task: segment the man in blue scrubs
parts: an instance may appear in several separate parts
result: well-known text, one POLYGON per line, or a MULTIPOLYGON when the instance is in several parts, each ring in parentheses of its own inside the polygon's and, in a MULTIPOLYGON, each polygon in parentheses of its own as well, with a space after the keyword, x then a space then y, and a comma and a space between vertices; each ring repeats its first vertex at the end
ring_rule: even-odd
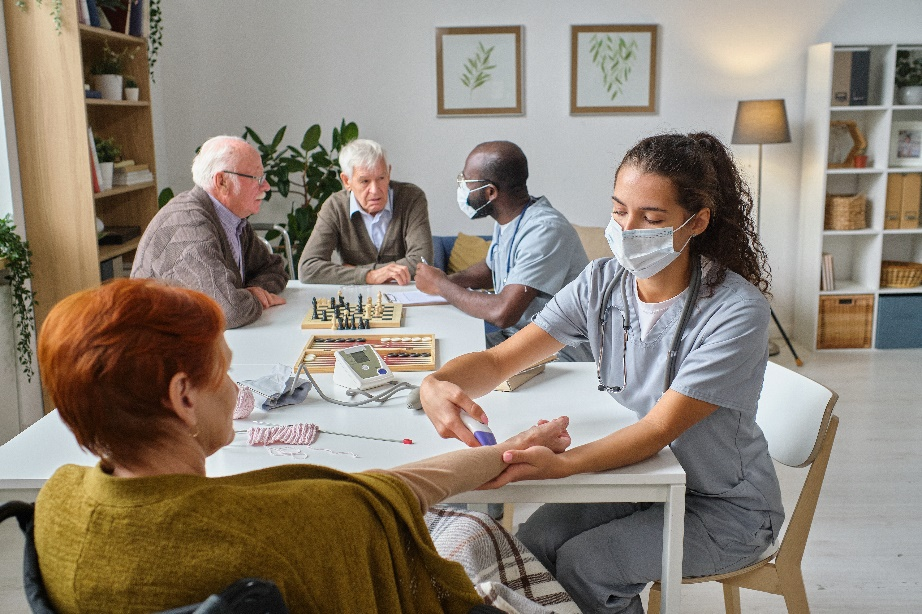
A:
MULTIPOLYGON (((496 221, 487 259, 449 276, 437 268, 420 264, 416 272, 416 286, 423 292, 440 295, 467 314, 480 318, 500 329, 487 334, 487 346, 491 348, 527 325, 551 297, 577 276, 589 262, 576 232, 564 216, 550 205, 546 197, 530 196, 527 188, 528 168, 526 156, 517 145, 507 141, 494 141, 480 144, 469 154, 462 173, 458 177, 458 205, 471 220, 491 216, 496 221), (492 294, 478 291, 493 288, 492 294)), ((591 355, 586 344, 564 348, 557 356, 564 361, 590 361, 591 355)))

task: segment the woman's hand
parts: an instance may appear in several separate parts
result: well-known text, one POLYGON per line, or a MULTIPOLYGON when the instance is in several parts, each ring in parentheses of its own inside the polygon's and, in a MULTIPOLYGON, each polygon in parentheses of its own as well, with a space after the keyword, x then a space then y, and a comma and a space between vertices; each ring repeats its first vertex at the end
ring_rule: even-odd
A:
POLYGON ((563 416, 551 421, 539 420, 537 425, 503 442, 499 445, 507 448, 503 454, 503 461, 509 464, 500 475, 481 486, 480 489, 491 489, 500 487, 510 482, 531 479, 542 479, 562 477, 568 474, 559 454, 567 449, 572 441, 567 429, 569 417, 563 416))
POLYGON ((567 468, 565 457, 544 446, 533 446, 525 450, 508 450, 503 455, 503 460, 509 465, 500 475, 481 486, 480 489, 489 489, 498 488, 512 482, 525 480, 550 479, 565 477, 574 473, 567 468))
POLYGON ((482 423, 487 424, 487 418, 482 408, 476 403, 458 386, 450 382, 439 380, 430 375, 425 378, 420 387, 420 398, 424 411, 442 438, 456 438, 470 447, 477 447, 481 445, 470 431, 462 422, 459 417, 459 412, 464 411, 482 423))

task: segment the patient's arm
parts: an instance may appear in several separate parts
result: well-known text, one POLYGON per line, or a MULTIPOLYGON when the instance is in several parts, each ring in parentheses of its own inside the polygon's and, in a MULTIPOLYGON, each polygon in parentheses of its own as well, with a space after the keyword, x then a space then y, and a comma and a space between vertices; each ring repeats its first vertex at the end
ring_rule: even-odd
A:
POLYGON ((566 416, 537 426, 496 445, 457 450, 388 470, 372 468, 371 472, 392 474, 403 480, 417 496, 422 511, 453 495, 478 488, 500 474, 508 466, 503 460, 503 453, 509 450, 520 450, 535 446, 544 446, 558 453, 563 451, 570 445, 570 437, 566 430, 569 421, 566 416))

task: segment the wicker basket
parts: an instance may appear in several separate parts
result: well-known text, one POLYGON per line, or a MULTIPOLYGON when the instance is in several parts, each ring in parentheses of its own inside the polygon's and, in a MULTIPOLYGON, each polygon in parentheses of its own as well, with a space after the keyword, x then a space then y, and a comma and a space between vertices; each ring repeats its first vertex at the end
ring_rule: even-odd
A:
POLYGON ((817 349, 848 348, 871 348, 872 318, 874 299, 873 295, 832 295, 820 297, 819 321, 817 332, 817 349))
POLYGON ((922 264, 913 262, 883 261, 881 271, 881 287, 896 288, 910 288, 922 285, 922 264))
POLYGON ((827 194, 826 200, 824 226, 825 230, 852 230, 863 229, 867 227, 866 217, 867 199, 864 194, 842 195, 827 194))

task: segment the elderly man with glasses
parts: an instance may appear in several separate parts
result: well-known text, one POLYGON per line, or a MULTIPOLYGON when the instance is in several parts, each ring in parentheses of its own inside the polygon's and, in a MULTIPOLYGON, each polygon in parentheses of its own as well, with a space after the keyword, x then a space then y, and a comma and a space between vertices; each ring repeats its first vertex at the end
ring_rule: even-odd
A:
POLYGON ((260 155, 249 143, 237 137, 217 135, 204 143, 192 163, 192 174, 196 187, 176 196, 159 211, 145 230, 136 253, 131 277, 166 279, 204 293, 216 300, 223 310, 228 328, 236 328, 254 322, 266 308, 286 303, 280 295, 289 280, 281 257, 270 253, 254 233, 246 218, 258 212, 265 194, 270 188, 265 178, 260 155))
MULTIPOLYGON (((490 216, 495 220, 493 237, 486 260, 449 276, 433 266, 420 265, 417 269, 416 286, 423 292, 440 295, 467 314, 484 320, 501 330, 488 333, 486 339, 488 348, 498 344, 529 323, 533 315, 540 311, 551 297, 577 276, 588 263, 588 258, 576 232, 563 214, 553 208, 545 196, 530 196, 527 188, 528 166, 526 157, 518 146, 508 141, 495 141, 479 144, 468 156, 463 171, 458 177, 458 204, 462 212, 472 220, 490 216), (492 288, 492 293, 477 291, 492 288)), ((564 348, 557 354, 561 361, 590 361, 591 355, 586 344, 564 348)))
POLYGON ((343 190, 332 195, 322 204, 316 223, 299 261, 299 279, 306 283, 343 284, 379 284, 393 282, 402 285, 409 284, 420 261, 432 261, 433 251, 427 204, 424 192, 414 184, 390 180, 391 169, 381 144, 365 139, 356 139, 342 148, 339 157, 343 190), (333 261, 334 253, 338 254, 341 264, 333 261))

